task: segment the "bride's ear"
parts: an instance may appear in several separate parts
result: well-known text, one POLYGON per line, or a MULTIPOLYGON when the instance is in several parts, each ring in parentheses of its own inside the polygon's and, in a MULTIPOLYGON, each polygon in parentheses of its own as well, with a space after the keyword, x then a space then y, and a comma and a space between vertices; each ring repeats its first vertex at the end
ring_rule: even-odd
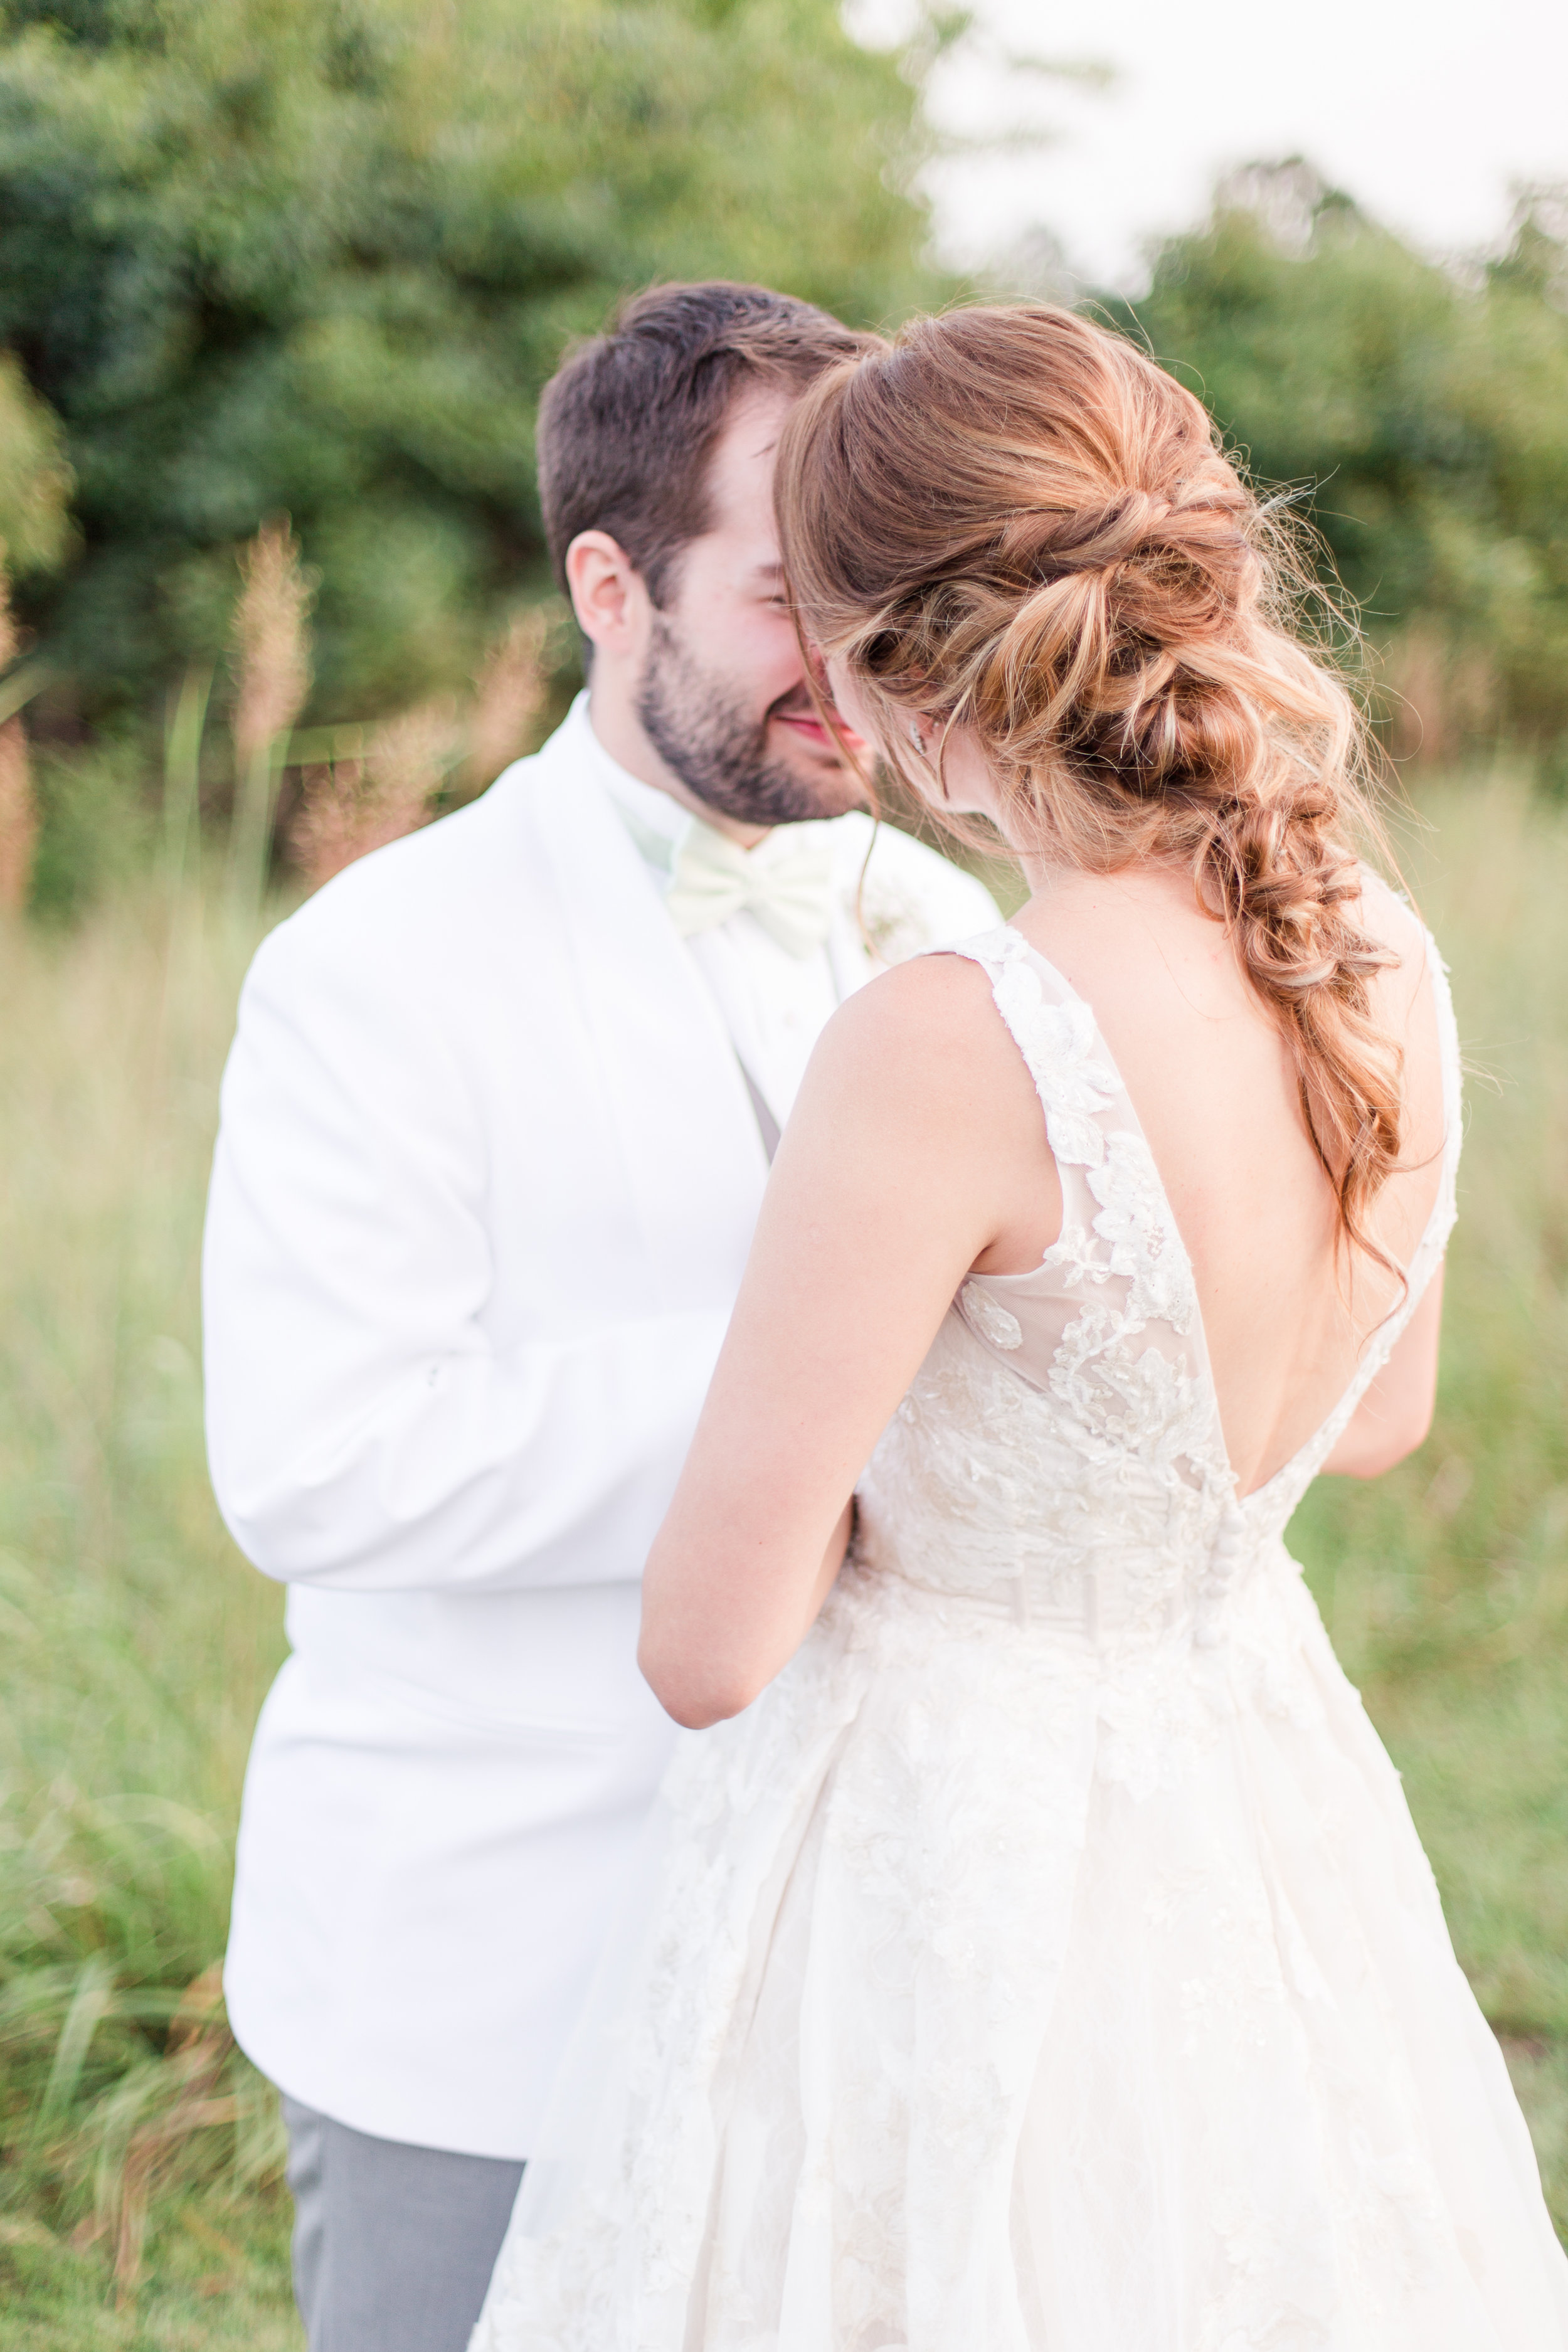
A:
POLYGON ((934 804, 951 808, 952 799, 946 771, 946 752, 953 724, 951 717, 906 709, 900 723, 902 736, 919 766, 913 781, 923 797, 934 804))
POLYGON ((1002 821, 1002 801, 992 760, 982 739, 974 727, 956 716, 931 723, 925 765, 935 788, 928 797, 950 814, 984 816, 1005 833, 1002 821))

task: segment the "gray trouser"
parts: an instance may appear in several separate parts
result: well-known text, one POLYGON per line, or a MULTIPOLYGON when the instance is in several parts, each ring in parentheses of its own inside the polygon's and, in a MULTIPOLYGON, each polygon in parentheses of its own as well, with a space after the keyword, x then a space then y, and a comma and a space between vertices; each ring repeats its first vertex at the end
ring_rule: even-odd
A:
POLYGON ((311 2352, 465 2352, 486 2293, 522 2173, 521 2163, 435 2150, 367 2136, 284 2096, 282 2103, 289 2146, 288 2178, 297 2210, 293 2244, 294 2284, 311 2352))

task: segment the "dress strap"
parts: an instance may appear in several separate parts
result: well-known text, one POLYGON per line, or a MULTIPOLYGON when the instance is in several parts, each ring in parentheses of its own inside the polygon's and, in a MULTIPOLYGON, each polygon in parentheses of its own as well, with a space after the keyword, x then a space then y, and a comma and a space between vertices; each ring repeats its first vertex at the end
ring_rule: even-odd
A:
POLYGON ((1099 1169, 1105 1160, 1106 1143, 1100 1119, 1122 1102, 1124 1089, 1104 1050, 1091 1010, 1030 948, 1019 933, 1005 926, 930 951, 961 955, 987 971, 996 1009, 1029 1070, 1042 1105, 1049 1144, 1059 1165, 1099 1169), (1060 995, 1047 995, 1044 980, 1058 984, 1060 995))
POLYGON ((1423 926, 1426 954, 1426 968, 1432 990, 1438 1034, 1445 1124, 1443 1163, 1438 1192, 1421 1246, 1441 1257, 1457 1217, 1457 1175, 1463 1139, 1463 1062, 1447 964, 1431 932, 1423 926))

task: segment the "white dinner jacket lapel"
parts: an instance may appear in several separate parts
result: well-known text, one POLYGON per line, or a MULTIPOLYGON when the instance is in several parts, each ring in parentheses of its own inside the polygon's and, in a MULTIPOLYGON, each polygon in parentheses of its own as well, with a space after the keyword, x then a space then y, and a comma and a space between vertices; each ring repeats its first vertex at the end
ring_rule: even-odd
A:
POLYGON ((700 971, 671 924, 652 880, 601 783, 587 763, 572 759, 570 733, 564 730, 542 750, 532 785, 533 817, 563 907, 581 996, 618 1132, 625 1179, 637 1205, 651 1311, 705 1304, 715 1276, 732 1289, 741 1266, 714 1266, 714 1241, 728 1232, 738 1237, 742 1262, 766 1181, 767 1160, 733 1046, 700 971), (671 1247, 679 1235, 688 1236, 689 1250, 671 1247))

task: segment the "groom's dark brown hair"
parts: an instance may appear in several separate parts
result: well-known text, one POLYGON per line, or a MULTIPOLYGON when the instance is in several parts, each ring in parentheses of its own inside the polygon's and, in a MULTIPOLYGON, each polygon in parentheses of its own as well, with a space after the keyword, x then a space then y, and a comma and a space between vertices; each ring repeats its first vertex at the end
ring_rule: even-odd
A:
POLYGON ((710 281, 655 286, 623 302, 607 331, 571 351, 542 396, 537 430, 539 483, 546 540, 557 580, 565 588, 565 552, 578 533, 595 528, 613 536, 643 579, 655 605, 665 604, 679 551, 708 527, 707 479, 710 457, 736 397, 754 385, 801 393, 830 364, 871 348, 871 341, 810 304, 761 287, 710 281))

